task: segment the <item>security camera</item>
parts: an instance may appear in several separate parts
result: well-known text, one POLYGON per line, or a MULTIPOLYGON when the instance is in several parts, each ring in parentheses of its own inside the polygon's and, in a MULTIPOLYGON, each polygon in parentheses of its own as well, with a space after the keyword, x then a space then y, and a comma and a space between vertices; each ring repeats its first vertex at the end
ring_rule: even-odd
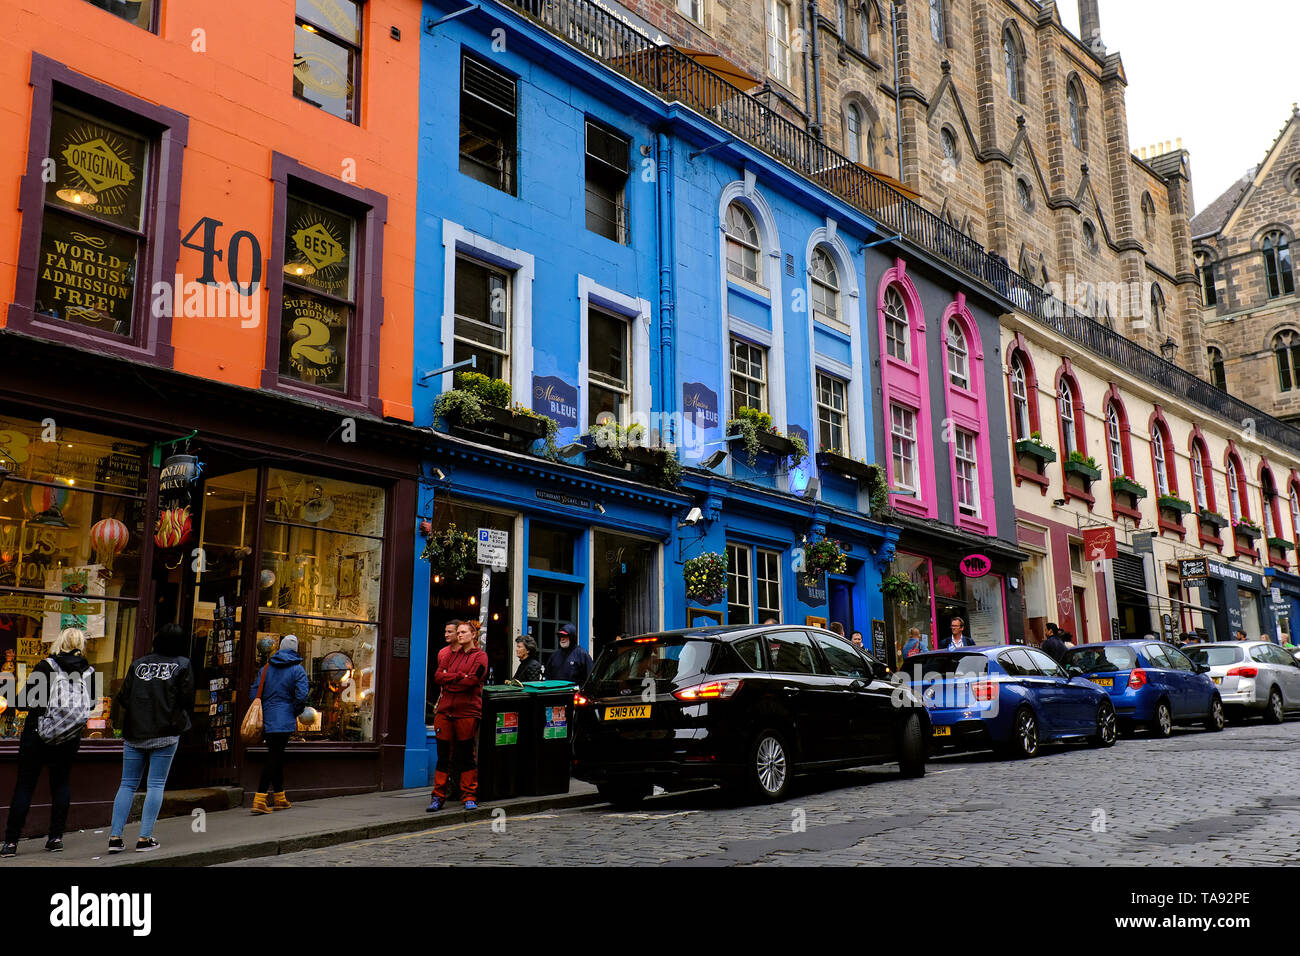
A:
POLYGON ((704 519, 702 511, 699 507, 692 507, 684 519, 679 523, 679 527, 694 526, 704 519))

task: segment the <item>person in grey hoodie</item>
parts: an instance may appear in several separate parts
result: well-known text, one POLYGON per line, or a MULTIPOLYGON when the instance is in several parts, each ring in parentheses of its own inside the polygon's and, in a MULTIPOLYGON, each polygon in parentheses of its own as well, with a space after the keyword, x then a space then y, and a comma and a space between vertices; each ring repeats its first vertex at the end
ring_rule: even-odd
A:
POLYGON ((309 681, 298 650, 298 638, 294 635, 286 635, 281 641, 279 649, 256 676, 250 692, 250 700, 258 697, 263 673, 266 681, 261 688, 263 716, 263 734, 267 749, 267 759, 262 771, 258 791, 254 797, 252 813, 263 814, 292 807, 284 791, 284 765, 287 742, 297 728, 297 717, 306 710, 309 694, 309 681), (268 806, 268 798, 274 799, 268 806))

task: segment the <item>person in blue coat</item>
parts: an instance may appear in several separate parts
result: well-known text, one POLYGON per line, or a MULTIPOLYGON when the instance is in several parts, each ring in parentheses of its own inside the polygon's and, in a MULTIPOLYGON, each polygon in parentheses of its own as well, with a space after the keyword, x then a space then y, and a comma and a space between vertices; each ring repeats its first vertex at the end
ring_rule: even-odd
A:
POLYGON ((307 709, 309 690, 308 677, 298 650, 298 638, 287 634, 281 641, 278 650, 257 674, 250 692, 250 700, 259 696, 259 684, 263 713, 263 734, 267 749, 267 759, 262 771, 258 791, 255 795, 252 812, 260 815, 291 807, 284 790, 284 764, 287 742, 297 728, 297 717, 307 709), (268 807, 268 797, 274 798, 268 807))

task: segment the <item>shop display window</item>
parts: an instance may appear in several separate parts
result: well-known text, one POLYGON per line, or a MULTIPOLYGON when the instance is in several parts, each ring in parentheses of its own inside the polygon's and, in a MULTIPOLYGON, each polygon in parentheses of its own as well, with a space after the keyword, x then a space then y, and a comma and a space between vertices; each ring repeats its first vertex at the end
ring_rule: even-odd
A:
POLYGON ((894 600, 886 600, 886 612, 892 619, 894 646, 894 660, 900 664, 905 658, 903 651, 908 642, 911 629, 917 627, 921 636, 922 650, 928 651, 937 649, 933 632, 930 561, 923 557, 898 552, 889 573, 906 575, 919 588, 917 598, 904 606, 894 600))
MULTIPOLYGON (((96 695, 101 703, 85 729, 86 738, 110 738, 115 735, 107 705, 123 679, 133 655, 141 582, 141 544, 145 535, 146 447, 106 436, 15 418, 0 416, 0 538, 0 671, 14 674, 14 688, 20 688, 61 630, 73 626, 87 633, 86 656, 97 672, 96 695)), ((24 718, 8 698, 0 719, 0 738, 17 738, 24 718)))

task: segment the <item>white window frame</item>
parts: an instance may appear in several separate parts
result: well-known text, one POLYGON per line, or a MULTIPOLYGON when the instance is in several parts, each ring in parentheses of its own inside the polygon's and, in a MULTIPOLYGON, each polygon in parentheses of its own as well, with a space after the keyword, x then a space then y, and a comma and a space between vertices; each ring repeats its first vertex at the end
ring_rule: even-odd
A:
MULTIPOLYGON (((450 356, 454 354, 455 294, 456 261, 459 254, 490 264, 511 274, 509 296, 512 307, 510 318, 510 355, 509 372, 513 398, 526 404, 531 394, 533 365, 532 334, 532 302, 535 259, 531 253, 508 247, 471 232, 459 224, 443 219, 442 237, 444 252, 444 303, 441 328, 441 341, 444 360, 450 365, 450 356)), ((435 380, 421 381, 422 386, 433 384, 444 390, 452 388, 453 374, 449 371, 435 380)))
POLYGON ((820 247, 814 247, 810 259, 809 275, 810 285, 810 305, 815 320, 844 331, 849 331, 849 325, 842 317, 843 312, 839 273, 834 257, 826 250, 820 247), (817 308, 817 293, 820 290, 834 312, 832 313, 817 308), (830 278, 818 275, 815 267, 819 257, 824 261, 830 272, 830 278))
POLYGON ((1012 357, 1010 376, 1013 406, 1014 424, 1019 435, 1014 436, 1017 440, 1030 438, 1031 432, 1031 424, 1028 396, 1027 375, 1018 354, 1012 357))
POLYGON ((890 402, 890 453, 893 464, 893 484, 895 488, 919 494, 918 444, 916 439, 918 411, 910 406, 897 402, 890 402), (910 449, 910 457, 898 454, 900 446, 905 450, 910 449), (910 480, 904 481, 903 470, 911 470, 910 480), (900 462, 906 463, 909 468, 903 469, 898 466, 900 462), (897 416, 895 412, 902 412, 904 417, 897 416), (910 431, 906 428, 910 419, 910 431))
POLYGON ((640 423, 649 428, 651 423, 650 330, 652 304, 648 300, 628 295, 601 285, 591 278, 580 274, 578 280, 580 331, 580 350, 578 376, 580 385, 578 431, 586 430, 590 410, 589 399, 590 368, 589 355, 589 311, 591 307, 626 318, 630 326, 629 332, 630 350, 628 363, 630 380, 630 421, 640 423))
POLYGON ((1271 500, 1261 482, 1260 496, 1262 511, 1264 535, 1266 539, 1276 536, 1272 513, 1271 500))
POLYGON ((892 285, 885 292, 883 309, 885 320, 887 356, 910 366, 912 360, 910 316, 904 299, 900 291, 892 285), (903 352, 902 356, 895 354, 895 343, 901 341, 903 352), (891 298, 899 304, 897 312, 891 310, 891 298), (893 334, 899 326, 902 330, 901 339, 893 334))
POLYGON ((708 27, 708 0, 677 0, 676 6, 678 13, 703 27, 708 27))
POLYGON ((946 31, 944 0, 929 0, 929 9, 930 31, 934 40, 940 43, 945 43, 946 31))
POLYGON ((1298 499, 1294 484, 1290 486, 1288 498, 1293 525, 1293 540, 1300 538, 1300 497, 1298 499))
POLYGON ((1150 439, 1152 443, 1157 495, 1170 495, 1167 463, 1165 457, 1165 445, 1160 427, 1157 423, 1152 429, 1150 439))
POLYGON ((965 331, 960 321, 950 316, 945 331, 945 339, 949 384, 967 391, 970 391, 970 375, 969 348, 965 331))
POLYGON ((747 545, 728 541, 726 545, 728 593, 725 598, 726 604, 726 623, 731 624, 731 610, 733 606, 746 608, 749 620, 741 623, 755 624, 754 613, 754 572, 751 548, 747 545), (740 574, 740 560, 733 561, 733 555, 738 556, 743 555, 745 563, 745 575, 740 574), (731 600, 733 589, 738 598, 743 598, 744 602, 731 600), (743 590, 740 584, 744 581, 743 590), (733 565, 736 569, 733 573, 733 565))
POLYGON ((817 413, 816 427, 818 444, 820 444, 820 434, 823 412, 831 419, 838 417, 838 427, 843 439, 842 446, 833 450, 846 457, 851 457, 853 438, 849 427, 848 398, 851 383, 822 369, 814 369, 814 385, 817 413), (828 405, 823 401, 821 384, 823 379, 841 387, 843 407, 837 409, 832 405, 828 405))
MULTIPOLYGON (((765 347, 735 335, 730 336, 729 351, 730 360, 728 365, 727 392, 730 418, 736 418, 739 410, 735 405, 735 394, 734 379, 738 376, 746 382, 758 382, 761 402, 758 411, 770 414, 769 407, 769 350, 765 347), (738 371, 735 367, 735 346, 738 343, 760 354, 762 368, 760 377, 756 378, 747 371, 738 371)), ((752 358, 748 358, 747 363, 752 365, 752 358)))
POLYGON ((977 519, 981 517, 978 453, 978 435, 963 429, 955 429, 953 442, 954 474, 956 480, 957 496, 956 503, 959 513, 977 519), (962 489, 964 481, 968 483, 970 491, 970 500, 963 501, 962 489))
MULTIPOLYGON (((726 259, 726 273, 732 280, 764 288, 764 258, 761 232, 752 212, 739 202, 731 202, 726 208, 723 224, 727 254, 726 259), (740 249, 753 251, 755 259, 755 278, 743 275, 738 275, 731 270, 732 258, 730 253, 733 244, 740 249), (748 237, 741 237, 731 232, 729 219, 732 206, 738 209, 752 227, 756 243, 750 241, 748 237)), ((737 261, 739 268, 743 271, 745 267, 743 257, 737 261)))
POLYGON ((1234 526, 1242 518, 1240 503, 1240 490, 1236 465, 1230 458, 1226 471, 1227 492, 1229 499, 1229 516, 1234 526))
POLYGON ((754 623, 759 623, 769 617, 774 617, 780 622, 782 611, 782 588, 781 575, 782 553, 772 549, 756 548, 753 562, 754 580, 756 591, 754 606, 755 615, 754 623), (774 589, 776 597, 776 607, 767 607, 764 602, 767 594, 774 589), (774 571, 775 578, 765 576, 768 570, 774 571))
POLYGON ((1058 394, 1058 415, 1061 426, 1064 456, 1067 461, 1071 452, 1077 451, 1077 433, 1075 419, 1073 392, 1067 379, 1062 378, 1058 394))
POLYGON ((1204 470, 1204 457, 1199 443, 1193 443, 1191 457, 1191 465, 1193 486, 1196 508, 1201 509, 1208 509, 1208 500, 1204 470))
MULTIPOLYGON (((470 262, 503 278, 505 298, 505 324, 501 331, 504 346, 500 349, 472 338, 459 336, 456 330, 458 322, 462 321, 469 324, 494 331, 498 331, 495 326, 481 321, 477 318, 453 312, 452 359, 458 344, 463 343, 475 350, 481 349, 500 356, 503 372, 503 380, 510 381, 511 360, 512 302, 513 273, 493 263, 459 252, 455 257, 458 264, 462 262, 470 262)), ((458 266, 455 273, 457 277, 461 274, 458 266)), ((453 310, 455 298, 453 289, 453 310)), ((486 375, 486 369, 480 371, 486 375)), ((460 371, 472 370, 467 368, 460 371)))
POLYGON ((1113 402, 1107 404, 1106 420, 1107 442, 1108 453, 1110 458, 1112 477, 1116 478, 1125 476, 1123 452, 1122 434, 1117 410, 1113 402))
POLYGON ((861 134, 862 130, 862 110, 855 104, 851 102, 845 105, 845 126, 846 152, 851 162, 861 162, 862 152, 861 134))
POLYGON ((784 0, 767 0, 768 73, 788 88, 791 81, 791 51, 790 46, 792 5, 784 0))

